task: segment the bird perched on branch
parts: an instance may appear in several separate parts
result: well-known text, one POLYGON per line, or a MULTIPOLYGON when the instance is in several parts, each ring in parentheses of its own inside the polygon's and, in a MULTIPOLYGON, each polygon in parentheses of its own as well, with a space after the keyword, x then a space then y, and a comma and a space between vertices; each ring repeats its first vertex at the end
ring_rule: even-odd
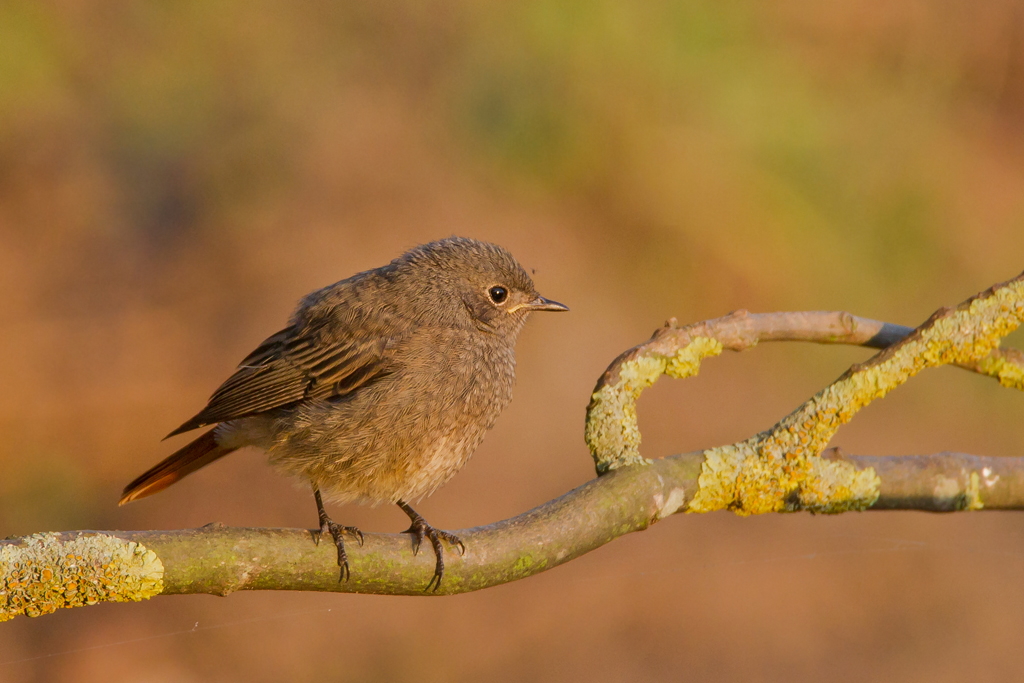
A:
POLYGON ((318 544, 324 533, 333 537, 343 580, 350 576, 343 534, 363 540, 360 530, 335 523, 325 511, 321 491, 334 502, 395 503, 410 517, 414 553, 427 538, 436 553, 435 574, 426 588, 438 590, 444 571, 442 540, 465 551, 456 535, 433 528, 408 503, 431 493, 462 468, 512 396, 515 371, 514 342, 531 311, 568 311, 566 306, 538 295, 530 277, 509 252, 499 246, 456 236, 416 247, 385 266, 360 273, 310 294, 301 301, 288 326, 265 340, 214 393, 205 408, 168 436, 210 425, 217 425, 125 486, 119 505, 156 493, 204 466, 246 445, 265 449, 273 466, 311 482, 319 516, 318 544))

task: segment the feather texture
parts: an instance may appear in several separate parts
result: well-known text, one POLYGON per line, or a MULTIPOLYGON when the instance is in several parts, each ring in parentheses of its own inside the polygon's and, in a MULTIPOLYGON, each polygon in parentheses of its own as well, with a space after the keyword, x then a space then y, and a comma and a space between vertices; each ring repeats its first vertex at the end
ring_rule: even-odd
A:
POLYGON ((214 393, 203 410, 170 433, 169 437, 203 426, 241 418, 296 403, 305 399, 336 400, 391 372, 386 355, 387 338, 368 337, 365 331, 345 330, 338 334, 339 325, 332 325, 332 335, 325 339, 322 325, 291 325, 271 336, 242 361, 235 372, 214 393))

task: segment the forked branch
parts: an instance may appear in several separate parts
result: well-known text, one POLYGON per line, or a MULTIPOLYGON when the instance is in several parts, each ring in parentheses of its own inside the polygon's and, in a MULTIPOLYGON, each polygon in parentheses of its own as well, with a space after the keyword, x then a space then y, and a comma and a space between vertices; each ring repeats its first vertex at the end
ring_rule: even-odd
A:
MULTIPOLYGON (((671 321, 649 341, 621 355, 600 379, 588 412, 587 437, 601 476, 538 508, 502 522, 457 532, 467 545, 464 557, 452 553, 439 594, 462 593, 520 579, 569 561, 623 534, 643 529, 674 513, 731 509, 742 514, 804 510, 835 512, 856 509, 909 509, 939 511, 1024 508, 1024 457, 1006 458, 947 453, 917 456, 852 456, 833 449, 822 452, 835 431, 869 401, 878 398, 927 367, 950 363, 997 378, 1002 385, 1024 389, 1024 354, 998 347, 1000 339, 1024 321, 1024 275, 983 292, 953 309, 942 309, 916 330, 837 313, 817 312, 752 315, 743 312, 681 328, 671 321), (635 402, 641 391, 663 374, 680 377, 695 375, 701 359, 726 349, 743 350, 763 341, 782 340, 853 344, 885 349, 867 362, 855 366, 772 428, 743 442, 649 462, 640 456, 635 402)), ((412 553, 410 537, 400 534, 366 534, 364 545, 350 549, 351 580, 339 582, 334 548, 315 546, 309 530, 231 528, 211 524, 200 529, 172 531, 80 531, 39 534, 0 542, 0 620, 104 601, 140 600, 162 594, 205 593, 224 595, 237 590, 298 590, 422 595, 433 573, 433 559, 412 553)))

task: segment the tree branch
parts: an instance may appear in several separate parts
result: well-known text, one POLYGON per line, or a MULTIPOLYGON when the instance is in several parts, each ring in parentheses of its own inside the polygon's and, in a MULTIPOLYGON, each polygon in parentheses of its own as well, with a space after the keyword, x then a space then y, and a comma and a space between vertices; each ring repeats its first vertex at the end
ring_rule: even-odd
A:
MULTIPOLYGON (((567 562, 624 534, 643 529, 673 513, 731 509, 742 514, 803 510, 838 512, 854 509, 909 509, 939 511, 1024 508, 1024 458, 993 458, 954 453, 914 456, 851 456, 834 449, 820 453, 836 430, 866 404, 928 367, 951 363, 998 378, 1003 385, 1024 388, 1022 353, 997 348, 1000 339, 1024 320, 1024 275, 973 297, 954 309, 943 309, 915 330, 839 313, 816 312, 751 315, 744 312, 678 329, 673 320, 648 342, 621 355, 598 382, 588 415, 587 437, 601 476, 527 513, 492 525, 457 531, 468 547, 464 558, 450 552, 440 595, 467 592, 524 578, 567 562), (886 347, 867 363, 856 365, 770 430, 739 443, 649 462, 640 456, 634 400, 663 373, 682 378, 696 373, 701 359, 727 348, 741 350, 766 340, 798 340, 886 347)), ((339 582, 334 548, 314 545, 310 530, 230 528, 211 524, 200 529, 172 531, 84 531, 40 534, 0 541, 0 621, 19 615, 39 616, 62 608, 108 601, 139 600, 162 594, 205 593, 225 595, 238 590, 300 590, 420 595, 434 573, 430 553, 413 556, 410 537, 400 534, 365 534, 365 545, 350 548, 351 581, 339 582)))
MULTIPOLYGON (((745 351, 764 341, 793 341, 853 345, 882 349, 897 347, 917 330, 912 328, 855 316, 849 313, 824 311, 753 314, 740 310, 723 317, 679 327, 675 318, 671 319, 648 340, 618 356, 598 380, 587 411, 586 440, 592 452, 598 474, 620 467, 645 462, 639 455, 640 435, 636 414, 636 402, 642 392, 664 374, 677 378, 696 376, 703 358, 720 354, 722 350, 745 351)), ((951 364, 997 379, 1003 386, 1024 390, 1024 353, 1015 349, 990 348, 989 353, 955 360, 951 364)), ((1021 276, 970 299, 966 305, 999 288, 1005 289, 1020 285, 1021 276)), ((934 323, 938 316, 956 311, 943 309, 923 324, 922 328, 934 323)), ((998 335, 988 346, 998 345, 998 335)), ((960 338, 970 337, 965 331, 960 338)))
MULTIPOLYGON (((290 590, 401 595, 435 595, 423 592, 434 571, 429 553, 413 556, 409 535, 366 533, 364 546, 350 547, 351 581, 339 581, 334 548, 314 545, 311 530, 243 528, 210 525, 194 530, 156 531, 79 531, 37 535, 0 542, 0 557, 10 564, 12 551, 20 553, 5 576, 7 598, 20 590, 11 582, 22 580, 20 610, 8 604, 7 619, 18 613, 45 614, 61 607, 112 599, 117 601, 172 594, 228 594, 241 590, 290 590), (37 559, 40 548, 69 548, 78 540, 102 538, 106 547, 140 545, 159 558, 160 576, 150 595, 109 594, 106 582, 83 571, 95 558, 80 558, 78 570, 62 584, 75 590, 70 600, 52 586, 44 590, 37 559)), ((624 468, 589 482, 560 497, 519 516, 490 525, 457 531, 468 547, 464 557, 452 552, 447 560, 445 579, 436 595, 465 593, 521 579, 570 561, 625 534, 644 529, 667 516, 686 510, 697 491, 703 452, 671 456, 644 467, 624 468)), ((874 469, 882 480, 880 496, 871 509, 911 509, 943 512, 974 509, 1024 510, 1024 458, 985 457, 956 453, 909 456, 852 456, 835 452, 829 456, 874 469)), ((113 563, 101 557, 96 571, 100 578, 113 563)))

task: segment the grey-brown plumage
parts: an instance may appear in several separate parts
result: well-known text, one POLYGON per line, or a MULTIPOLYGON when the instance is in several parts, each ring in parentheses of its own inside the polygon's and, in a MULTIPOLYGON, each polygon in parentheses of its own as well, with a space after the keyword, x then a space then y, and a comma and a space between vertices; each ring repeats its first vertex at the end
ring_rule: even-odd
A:
POLYGON ((324 511, 320 491, 336 502, 396 503, 411 517, 415 548, 429 537, 437 557, 435 590, 444 571, 440 538, 461 546, 458 538, 430 527, 407 503, 431 493, 461 469, 511 398, 515 372, 514 343, 530 311, 561 311, 567 307, 539 296, 528 273, 500 246, 463 238, 450 238, 417 247, 383 267, 358 274, 306 296, 286 328, 266 339, 215 392, 205 408, 170 435, 212 424, 218 425, 126 486, 121 504, 155 493, 193 471, 238 448, 250 445, 264 449, 275 467, 312 482, 322 530, 335 538, 343 577, 348 575, 342 531, 359 532, 333 523, 324 511))

